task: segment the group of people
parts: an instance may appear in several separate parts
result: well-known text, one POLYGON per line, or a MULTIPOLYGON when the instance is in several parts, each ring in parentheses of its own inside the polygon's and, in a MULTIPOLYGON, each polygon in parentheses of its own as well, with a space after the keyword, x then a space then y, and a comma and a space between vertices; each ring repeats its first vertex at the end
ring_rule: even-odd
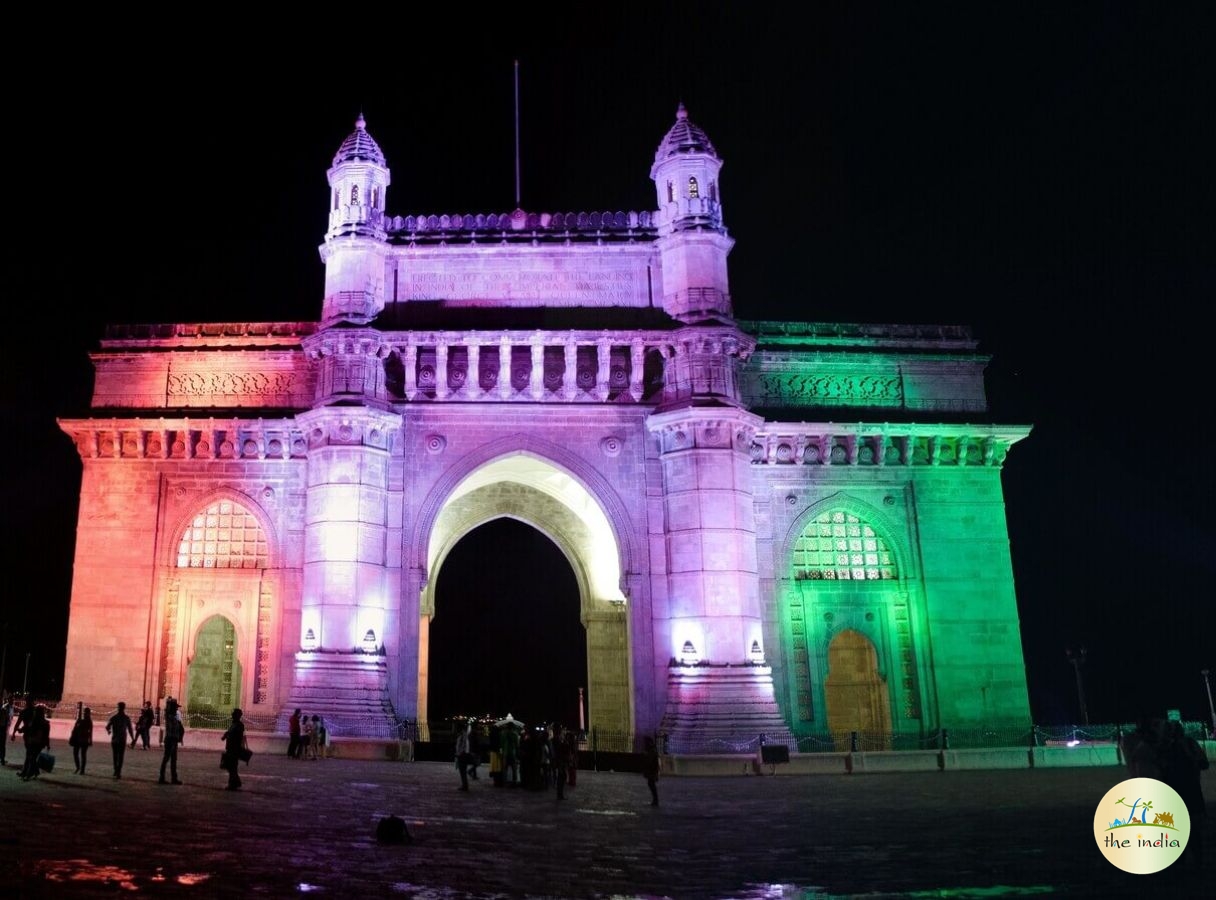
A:
MULTIPOLYGON (((146 750, 150 749, 150 736, 156 717, 150 701, 145 701, 137 719, 133 720, 126 710, 125 701, 119 701, 115 713, 106 721, 105 730, 110 739, 114 778, 121 779, 127 749, 141 745, 146 750)), ((178 750, 184 741, 185 729, 179 702, 170 696, 166 701, 163 724, 163 750, 159 780, 160 784, 182 784, 177 771, 178 750), (172 781, 165 778, 167 770, 172 781)), ((83 775, 86 771, 89 748, 93 745, 95 725, 90 707, 83 708, 70 733, 69 744, 73 751, 74 773, 83 775)))
POLYGON ((565 788, 576 784, 578 735, 559 724, 529 728, 509 715, 506 719, 489 724, 468 720, 457 727, 455 753, 456 764, 461 780, 459 790, 467 792, 469 779, 477 779, 477 771, 484 757, 488 755, 490 776, 495 786, 520 786, 540 791, 555 786, 559 800, 563 797, 565 788))
MULTIPOLYGON (((477 770, 487 755, 493 785, 543 790, 553 787, 559 800, 564 798, 566 788, 577 786, 579 734, 558 724, 528 728, 508 714, 506 718, 489 724, 468 719, 458 724, 455 739, 455 763, 460 779, 459 792, 469 792, 469 781, 478 779, 477 770)), ((659 805, 657 784, 660 770, 660 760, 655 739, 646 737, 642 756, 642 769, 651 797, 651 805, 659 805)))
POLYGON ((328 729, 323 718, 315 713, 310 717, 302 712, 301 708, 296 708, 289 720, 289 740, 287 756, 294 759, 322 759, 327 757, 330 743, 328 729))
MULTIPOLYGON (((12 723, 11 742, 21 734, 27 755, 18 776, 27 781, 37 778, 40 771, 40 756, 50 751, 50 713, 43 703, 27 703, 18 715, 14 715, 12 699, 5 698, 0 707, 0 766, 6 763, 4 751, 6 743, 3 739, 12 723)), ((133 720, 126 710, 126 701, 118 701, 115 712, 106 722, 104 729, 110 740, 114 779, 122 779, 126 749, 141 745, 150 750, 151 731, 157 717, 150 701, 145 702, 137 719, 133 720)), ((163 754, 160 766, 158 784, 183 785, 178 772, 178 751, 185 739, 185 726, 179 701, 172 697, 166 699, 162 733, 163 754)), ((89 750, 94 744, 95 723, 91 707, 82 708, 70 732, 68 743, 72 750, 75 774, 86 775, 89 750)), ((237 747, 247 749, 242 724, 239 729, 230 728, 222 737, 227 743, 234 734, 237 747)), ((231 771, 229 787, 241 785, 239 777, 231 771)), ((241 710, 233 710, 233 725, 240 724, 241 710)))

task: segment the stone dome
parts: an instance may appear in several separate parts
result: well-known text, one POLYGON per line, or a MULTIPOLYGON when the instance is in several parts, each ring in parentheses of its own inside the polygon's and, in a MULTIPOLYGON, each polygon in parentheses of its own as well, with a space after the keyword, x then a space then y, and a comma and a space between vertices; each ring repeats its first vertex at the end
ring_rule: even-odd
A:
POLYGON ((367 131, 364 117, 360 114, 355 124, 355 130, 345 139, 335 156, 333 162, 334 166, 347 162, 356 161, 363 161, 370 162, 383 166, 387 165, 385 156, 378 144, 367 131))
POLYGON ((656 163, 677 155, 694 152, 705 153, 717 159, 717 154, 705 131, 690 120, 685 105, 681 102, 678 106, 675 123, 667 133, 657 149, 655 159, 656 163))

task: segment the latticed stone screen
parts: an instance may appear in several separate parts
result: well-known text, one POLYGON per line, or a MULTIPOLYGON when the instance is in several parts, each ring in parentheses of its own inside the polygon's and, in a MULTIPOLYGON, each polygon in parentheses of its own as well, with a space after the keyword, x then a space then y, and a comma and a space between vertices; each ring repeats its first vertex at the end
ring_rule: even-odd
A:
POLYGON ((229 500, 220 500, 196 516, 184 532, 179 547, 177 566, 181 568, 253 569, 268 567, 268 550, 267 539, 256 518, 239 504, 229 500))
POLYGON ((793 565, 795 578, 801 580, 889 580, 897 577, 893 556, 884 541, 871 527, 857 516, 838 510, 823 513, 812 522, 798 539, 794 548, 793 565))

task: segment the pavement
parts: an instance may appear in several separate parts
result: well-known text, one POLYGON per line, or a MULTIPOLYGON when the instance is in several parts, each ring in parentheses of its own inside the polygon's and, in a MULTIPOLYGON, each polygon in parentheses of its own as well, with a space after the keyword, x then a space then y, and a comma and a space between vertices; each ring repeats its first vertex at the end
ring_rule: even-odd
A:
MULTIPOLYGON (((129 896, 213 898, 350 897, 367 898, 599 898, 603 900, 775 900, 840 897, 904 897, 1145 896, 1161 890, 1176 898, 1213 896, 1216 826, 1206 830, 1207 869, 1199 874, 1176 865, 1154 875, 1129 875, 1105 861, 1094 840, 1093 821, 1098 802, 1128 773, 1121 767, 820 775, 666 776, 659 780, 660 804, 652 807, 644 779, 636 773, 582 770, 562 801, 554 793, 493 786, 485 773, 463 794, 452 763, 289 759, 280 752, 259 753, 242 769, 243 791, 227 792, 217 745, 180 751, 181 786, 158 785, 159 751, 128 750, 122 780, 113 779, 108 745, 93 747, 86 776, 74 775, 69 748, 57 741, 57 769, 25 783, 15 773, 24 749, 10 742, 7 771, 0 772, 0 896, 22 898, 129 896), (383 845, 375 839, 376 823, 389 814, 405 819, 412 843, 383 845)), ((1203 774, 1210 822, 1216 797, 1216 766, 1203 774)))

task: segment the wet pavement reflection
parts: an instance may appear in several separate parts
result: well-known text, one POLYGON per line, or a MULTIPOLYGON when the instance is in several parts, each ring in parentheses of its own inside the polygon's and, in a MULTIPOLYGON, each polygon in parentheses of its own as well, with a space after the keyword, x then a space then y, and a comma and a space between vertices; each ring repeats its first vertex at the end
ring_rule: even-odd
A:
MULTIPOLYGON (((159 753, 129 753, 121 782, 107 776, 105 765, 84 777, 61 771, 22 783, 11 765, 0 777, 0 897, 61 898, 139 895, 204 898, 321 897, 494 898, 593 898, 597 900, 808 900, 812 898, 1010 898, 1036 896, 1141 896, 1160 888, 1180 897, 1202 894, 1198 878, 1172 868, 1153 876, 1132 876, 1105 862, 1095 844, 1092 818, 1104 792, 1126 776, 1121 768, 811 776, 664 777, 660 782, 661 805, 652 808, 644 779, 633 773, 581 771, 565 795, 496 786, 482 778, 463 794, 451 763, 291 759, 265 752, 241 772, 245 790, 227 793, 216 748, 181 752, 182 786, 157 785, 159 753), (399 845, 379 844, 375 835, 378 820, 391 814, 403 818, 413 841, 399 845)), ((1206 796, 1216 795, 1211 769, 1203 775, 1206 796)), ((1211 845, 1216 829, 1208 828, 1209 865, 1216 861, 1211 845)))

